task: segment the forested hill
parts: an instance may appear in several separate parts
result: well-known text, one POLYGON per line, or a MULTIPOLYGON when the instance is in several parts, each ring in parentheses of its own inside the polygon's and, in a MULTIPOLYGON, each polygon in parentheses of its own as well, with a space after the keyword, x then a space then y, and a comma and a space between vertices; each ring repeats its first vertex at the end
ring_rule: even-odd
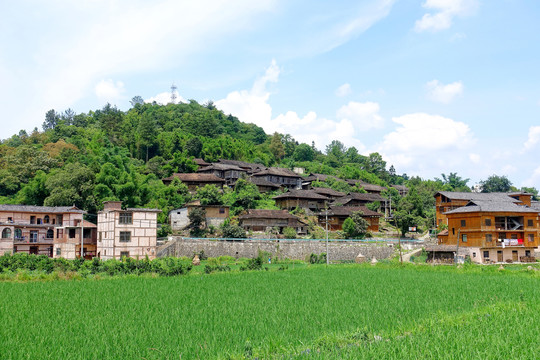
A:
POLYGON ((99 210, 104 200, 122 200, 127 207, 155 207, 163 210, 159 221, 165 221, 168 211, 181 206, 190 198, 183 184, 163 185, 161 179, 175 172, 191 172, 197 170, 193 158, 202 158, 208 162, 230 159, 261 163, 267 166, 302 167, 307 172, 324 173, 346 179, 361 179, 373 184, 383 185, 404 183, 414 188, 411 201, 416 204, 408 212, 414 211, 421 217, 432 209, 433 193, 437 190, 468 189, 465 181, 453 173, 451 179, 428 181, 396 174, 392 165, 388 170, 386 163, 377 152, 363 157, 354 147, 348 148, 336 139, 322 153, 312 144, 299 144, 289 135, 278 134, 266 135, 263 129, 253 124, 247 124, 217 109, 211 102, 201 105, 196 102, 162 105, 144 103, 138 96, 132 100, 132 108, 125 113, 110 105, 88 113, 76 114, 70 109, 60 113, 52 110, 46 113, 41 132, 36 128, 30 135, 23 131, 0 143, 0 203, 56 206, 73 204, 92 213, 99 210))

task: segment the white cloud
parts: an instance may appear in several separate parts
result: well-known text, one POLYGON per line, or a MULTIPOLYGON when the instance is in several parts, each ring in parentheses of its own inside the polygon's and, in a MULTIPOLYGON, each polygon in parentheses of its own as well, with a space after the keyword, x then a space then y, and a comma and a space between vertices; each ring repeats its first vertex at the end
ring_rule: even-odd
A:
MULTIPOLYGON (((172 102, 171 94, 173 94, 170 92, 163 92, 144 100, 145 103, 151 103, 155 101, 156 103, 160 104, 165 105, 172 102)), ((176 98, 175 104, 176 103, 186 103, 187 101, 179 94, 177 90, 175 90, 176 98)))
POLYGON ((481 156, 478 154, 474 153, 470 153, 469 156, 470 161, 475 164, 480 164, 481 160, 481 156))
POLYGON ((540 126, 531 126, 529 129, 528 138, 524 145, 524 149, 525 151, 530 150, 536 146, 540 141, 540 126))
POLYGON ((225 98, 215 102, 216 107, 228 114, 232 114, 238 117, 241 121, 256 124, 264 129, 268 133, 278 132, 285 134, 291 134, 297 141, 310 144, 313 140, 318 148, 322 148, 333 140, 338 139, 348 146, 354 146, 360 151, 366 148, 355 136, 357 130, 361 130, 363 126, 370 128, 375 124, 379 124, 382 119, 378 114, 379 108, 378 104, 372 103, 359 103, 351 102, 338 111, 339 117, 337 121, 319 117, 313 110, 301 117, 296 111, 288 111, 284 114, 272 115, 272 106, 268 103, 271 94, 267 87, 269 83, 278 82, 280 70, 274 59, 263 75, 256 79, 251 90, 232 91, 225 98))
POLYGON ((415 31, 420 32, 429 30, 434 32, 450 28, 452 24, 454 17, 458 16, 460 17, 470 15, 474 13, 478 7, 479 4, 477 0, 427 0, 421 5, 425 8, 434 12, 435 13, 425 13, 421 19, 416 21, 415 26, 415 31))
POLYGON ((379 114, 380 107, 378 103, 370 102, 361 103, 352 101, 341 107, 337 112, 337 119, 347 120, 353 124, 355 128, 361 131, 366 131, 371 129, 380 128, 384 126, 384 120, 379 114))
POLYGON ((335 92, 336 96, 341 97, 343 97, 349 95, 352 91, 351 86, 349 83, 345 83, 337 88, 335 92))
POLYGON ((441 83, 437 80, 433 80, 426 83, 427 95, 429 99, 435 102, 446 104, 451 102, 458 96, 462 95, 464 87, 461 81, 457 81, 446 85, 441 83))
POLYGON ((125 91, 125 87, 123 82, 119 81, 114 82, 113 80, 109 79, 105 80, 101 80, 95 87, 95 93, 97 97, 104 101, 108 102, 113 103, 118 100, 122 97, 125 91))
POLYGON ((536 187, 538 190, 538 185, 540 182, 540 166, 536 168, 535 168, 533 172, 531 174, 527 179, 523 181, 522 186, 531 187, 536 187))
POLYGON ((376 151, 380 152, 389 164, 393 164, 397 168, 409 173, 421 173, 436 176, 450 168, 459 166, 463 167, 463 159, 467 159, 467 152, 476 141, 468 125, 442 116, 423 113, 414 113, 392 118, 393 122, 398 125, 394 131, 384 136, 383 141, 377 146, 376 151))

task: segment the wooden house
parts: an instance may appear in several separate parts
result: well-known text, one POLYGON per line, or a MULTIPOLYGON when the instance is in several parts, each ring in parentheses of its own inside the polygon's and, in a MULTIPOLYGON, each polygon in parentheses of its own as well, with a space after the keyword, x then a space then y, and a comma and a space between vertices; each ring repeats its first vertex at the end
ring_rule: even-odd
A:
POLYGON ((96 247, 96 225, 83 219, 84 211, 74 206, 70 207, 54 207, 19 205, 0 205, 0 254, 21 252, 44 255, 51 257, 61 257, 73 260, 81 255, 81 233, 83 236, 83 256, 88 259, 95 255, 96 247))
POLYGON ((288 169, 282 168, 271 167, 253 174, 251 178, 261 178, 277 185, 291 189, 300 189, 302 185, 302 176, 299 175, 288 169))
POLYGON ((219 178, 225 180, 225 184, 230 185, 234 185, 238 179, 243 176, 247 176, 247 171, 244 169, 232 164, 213 163, 211 165, 204 167, 198 169, 197 172, 203 174, 213 174, 219 178))
POLYGON ((382 215, 363 206, 351 207, 353 206, 333 206, 328 209, 328 214, 324 211, 318 214, 318 221, 320 225, 324 227, 326 223, 326 219, 328 216, 328 227, 330 231, 342 230, 342 227, 345 220, 350 217, 352 213, 360 211, 362 212, 362 216, 369 224, 368 231, 373 232, 379 232, 379 220, 382 215))
POLYGON ((384 205, 385 199, 377 194, 363 193, 358 193, 352 192, 343 197, 338 198, 334 201, 333 205, 351 206, 355 207, 358 206, 364 206, 371 203, 378 202, 384 205))
POLYGON ((346 194, 332 189, 331 188, 313 187, 312 190, 317 193, 323 195, 327 197, 331 200, 334 200, 342 198, 347 195, 346 194))
POLYGON ((269 181, 262 177, 255 177, 251 176, 248 181, 249 181, 256 185, 259 191, 260 192, 262 193, 269 192, 278 190, 282 187, 279 185, 269 181))
POLYGON ((118 201, 105 201, 103 210, 98 212, 98 222, 97 257, 104 259, 119 259, 123 257, 142 258, 147 257, 153 260, 156 256, 157 230, 157 214, 162 211, 158 209, 134 208, 122 209, 122 202, 118 201))
POLYGON ((349 185, 354 186, 358 186, 356 187, 362 188, 368 193, 372 194, 376 194, 380 195, 382 191, 386 189, 385 187, 373 184, 370 184, 366 182, 361 180, 347 179, 346 181, 349 185))
POLYGON ((291 210, 296 208, 300 208, 309 209, 315 211, 319 211, 325 208, 330 200, 327 196, 319 194, 312 190, 290 190, 286 192, 273 198, 275 201, 277 206, 282 209, 291 210))
POLYGON ((296 230, 297 234, 302 234, 306 233, 306 228, 307 224, 302 221, 298 217, 291 214, 285 210, 248 210, 246 214, 239 216, 239 225, 248 231, 269 231, 270 229, 277 228, 280 234, 283 233, 283 228, 290 227, 296 230))
POLYGON ((221 164, 232 165, 236 166, 242 169, 249 175, 259 172, 267 168, 266 167, 266 166, 262 164, 256 163, 252 163, 236 160, 219 159, 219 163, 221 164))
MULTIPOLYGON (((468 201, 466 205, 449 210, 443 213, 448 225, 448 231, 438 235, 439 245, 452 245, 456 247, 456 252, 459 248, 466 249, 472 261, 480 263, 501 262, 514 262, 531 260, 535 250, 539 245, 539 211, 524 204, 531 200, 523 199, 517 202, 506 199, 518 200, 505 194, 495 193, 481 195, 476 193, 473 200, 468 201)), ((450 207, 455 206, 455 200, 451 205, 446 202, 440 202, 450 207)), ((526 196, 522 194, 518 196, 526 196)))
POLYGON ((190 192, 195 192, 199 187, 203 187, 206 185, 214 185, 219 188, 222 188, 226 181, 222 179, 213 174, 195 173, 175 173, 171 176, 163 179, 162 180, 165 185, 169 185, 175 178, 179 179, 182 183, 186 184, 190 192))

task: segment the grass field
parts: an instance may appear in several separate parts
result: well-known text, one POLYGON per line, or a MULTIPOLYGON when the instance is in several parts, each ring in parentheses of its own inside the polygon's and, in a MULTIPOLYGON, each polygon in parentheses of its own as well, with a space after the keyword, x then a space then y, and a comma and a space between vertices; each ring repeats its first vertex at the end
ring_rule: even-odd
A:
POLYGON ((211 274, 196 273, 178 277, 129 277, 94 280, 0 283, 0 359, 173 359, 256 358, 303 359, 414 358, 441 359, 531 359, 537 357, 540 349, 540 271, 513 270, 497 271, 494 267, 467 266, 461 270, 453 267, 407 266, 380 264, 376 266, 365 265, 305 266, 284 270, 215 273, 211 274))

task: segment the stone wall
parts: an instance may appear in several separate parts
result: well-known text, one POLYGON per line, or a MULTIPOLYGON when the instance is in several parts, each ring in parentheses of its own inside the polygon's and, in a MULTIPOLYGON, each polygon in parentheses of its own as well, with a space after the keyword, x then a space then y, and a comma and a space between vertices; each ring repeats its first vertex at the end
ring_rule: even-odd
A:
MULTIPOLYGON (((266 240, 227 241, 213 240, 185 239, 179 237, 171 237, 171 240, 158 249, 158 257, 171 256, 184 256, 191 257, 195 254, 203 250, 208 257, 229 256, 238 258, 243 257, 251 258, 257 256, 259 250, 269 252, 274 257, 305 260, 311 253, 318 254, 326 252, 326 243, 323 241, 286 241, 266 240)), ((375 256, 378 259, 390 258, 394 252, 394 248, 384 244, 349 242, 329 242, 329 257, 331 261, 354 260, 359 253, 363 254, 368 260, 375 256)))

